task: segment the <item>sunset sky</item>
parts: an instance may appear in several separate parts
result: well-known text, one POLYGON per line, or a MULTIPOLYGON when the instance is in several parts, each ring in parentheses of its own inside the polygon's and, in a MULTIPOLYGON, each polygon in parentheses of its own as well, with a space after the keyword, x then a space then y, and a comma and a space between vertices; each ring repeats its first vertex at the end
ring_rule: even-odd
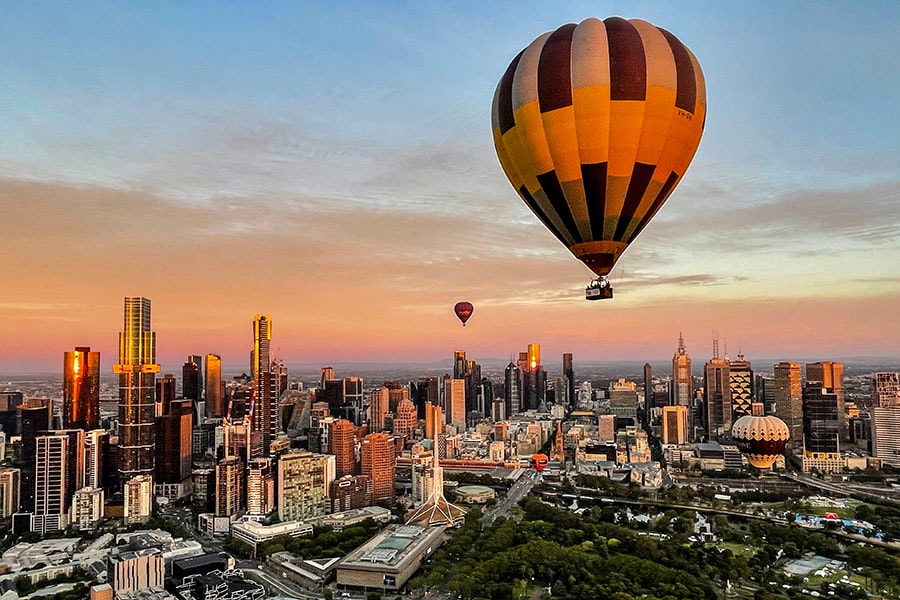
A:
POLYGON ((125 295, 151 298, 160 362, 175 366, 189 354, 219 353, 228 370, 248 365, 253 314, 272 316, 274 350, 288 363, 449 360, 456 348, 475 358, 505 358, 537 341, 548 363, 571 351, 577 360, 657 360, 672 356, 681 331, 695 361, 710 357, 714 329, 732 356, 824 359, 854 356, 900 356, 900 6, 899 2, 460 2, 198 2, 3 2, 0 11, 0 374, 62 369, 62 353, 77 345, 99 350, 105 373, 115 361, 125 295), (614 300, 586 303, 582 291, 592 274, 546 231, 511 188, 498 163, 491 139, 490 109, 494 88, 512 58, 537 36, 568 22, 615 15, 647 20, 672 32, 694 52, 703 67, 709 95, 705 137, 687 175, 654 221, 622 257, 612 275, 614 300), (461 299, 476 305, 468 326, 462 329, 451 309, 461 299))

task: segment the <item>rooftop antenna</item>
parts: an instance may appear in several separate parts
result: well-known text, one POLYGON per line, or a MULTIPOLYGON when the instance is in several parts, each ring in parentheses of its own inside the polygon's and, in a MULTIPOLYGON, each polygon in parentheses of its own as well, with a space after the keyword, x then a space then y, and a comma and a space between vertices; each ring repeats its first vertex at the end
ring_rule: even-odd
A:
POLYGON ((718 338, 718 334, 717 330, 713 330, 713 359, 719 359, 718 338))

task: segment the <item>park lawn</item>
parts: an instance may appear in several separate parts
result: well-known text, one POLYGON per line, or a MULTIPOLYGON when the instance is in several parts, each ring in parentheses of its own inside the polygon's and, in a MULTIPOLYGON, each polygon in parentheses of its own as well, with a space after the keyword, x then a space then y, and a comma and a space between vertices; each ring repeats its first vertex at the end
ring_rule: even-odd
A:
POLYGON ((753 547, 746 544, 742 544, 731 542, 725 542, 721 541, 716 543, 716 547, 729 549, 734 556, 742 556, 748 558, 752 557, 756 552, 756 548, 753 547))

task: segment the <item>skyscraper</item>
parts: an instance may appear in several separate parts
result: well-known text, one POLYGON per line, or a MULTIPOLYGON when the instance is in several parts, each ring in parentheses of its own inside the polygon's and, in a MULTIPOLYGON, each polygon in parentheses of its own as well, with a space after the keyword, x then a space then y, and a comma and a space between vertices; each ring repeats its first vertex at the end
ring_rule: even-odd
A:
POLYGON ((99 427, 100 360, 99 352, 91 352, 89 347, 76 347, 74 351, 64 352, 64 389, 62 423, 64 429, 82 429, 86 431, 99 427))
POLYGON ((251 354, 251 364, 253 388, 253 394, 251 402, 251 437, 253 441, 248 456, 259 457, 268 453, 269 447, 277 432, 278 418, 276 384, 271 369, 270 347, 272 331, 270 316, 257 314, 254 318, 253 325, 254 345, 251 354))
POLYGON ((830 389, 816 386, 808 386, 802 391, 803 405, 803 428, 804 438, 803 471, 815 469, 824 472, 840 472, 844 466, 840 453, 840 427, 837 395, 830 389))
POLYGON ((380 388, 370 391, 368 396, 370 420, 370 432, 382 432, 385 428, 385 418, 389 411, 389 389, 383 386, 380 388))
POLYGON ((731 409, 732 415, 731 421, 726 425, 729 429, 732 423, 741 416, 750 415, 753 401, 753 389, 754 379, 750 361, 745 360, 743 354, 739 353, 736 360, 729 362, 729 389, 732 405, 731 409))
POLYGON ((873 407, 893 407, 897 405, 900 400, 900 374, 893 372, 880 372, 872 374, 872 403, 873 407))
POLYGON ((118 449, 120 486, 133 477, 143 475, 152 476, 154 464, 154 427, 155 410, 154 401, 155 375, 161 368, 156 362, 156 334, 151 329, 151 300, 141 297, 125 297, 124 302, 124 327, 119 337, 119 360, 113 367, 113 372, 119 375, 119 440, 118 449))
POLYGON ((466 424, 465 381, 460 379, 445 379, 444 386, 444 393, 445 411, 450 424, 456 426, 459 432, 464 432, 466 428, 466 424))
POLYGON ((69 449, 67 435, 44 435, 36 437, 34 512, 32 520, 32 531, 40 535, 63 529, 68 525, 67 480, 69 449))
POLYGON ((732 408, 731 403, 729 380, 729 361, 718 356, 718 338, 713 340, 713 358, 707 362, 704 368, 704 388, 706 409, 707 433, 710 439, 716 439, 726 431, 730 429, 732 408))
POLYGON ((676 406, 690 406, 694 395, 690 355, 686 351, 683 336, 679 333, 679 340, 677 349, 673 357, 672 364, 672 376, 673 380, 672 395, 672 404, 676 406))
POLYGON ((182 368, 182 397, 189 400, 200 401, 202 398, 203 383, 201 373, 202 357, 198 355, 189 355, 182 368))
POLYGON ((168 484, 173 489, 162 495, 177 499, 190 491, 190 481, 192 462, 192 402, 188 400, 175 400, 166 405, 164 414, 158 416, 156 420, 156 453, 155 476, 156 484, 168 484))
MULTIPOLYGON (((573 410, 576 408, 575 391, 575 385, 573 363, 573 357, 572 353, 563 353, 563 375, 567 383, 567 390, 566 402, 568 406, 568 410, 573 410)), ((561 398, 557 400, 561 402, 561 398)))
POLYGON ((520 368, 516 363, 511 361, 505 370, 505 391, 506 415, 512 415, 521 412, 522 408, 521 402, 522 398, 521 393, 521 372, 520 368))
POLYGON ((225 415, 224 391, 224 383, 221 376, 221 356, 213 354, 207 354, 205 362, 205 371, 204 375, 205 387, 205 395, 207 415, 211 417, 221 417, 225 415))
POLYGON ((331 452, 335 456, 336 472, 336 477, 340 478, 347 475, 354 475, 356 470, 355 449, 356 440, 355 437, 355 427, 351 422, 345 419, 341 419, 334 422, 331 429, 331 452))
POLYGON ((166 374, 162 377, 155 380, 155 413, 156 417, 169 413, 169 405, 177 399, 177 381, 173 374, 166 374))
POLYGON ((394 433, 398 435, 409 436, 413 433, 416 428, 417 422, 417 415, 415 406, 411 400, 405 399, 400 402, 397 409, 397 414, 394 420, 394 433))
POLYGON ((847 422, 843 384, 843 378, 844 364, 830 361, 806 363, 806 387, 828 389, 836 395, 840 438, 842 440, 849 440, 849 430, 847 422))
POLYGON ((35 505, 36 449, 37 437, 49 429, 50 417, 52 410, 50 400, 42 404, 24 404, 18 407, 21 425, 21 484, 20 501, 24 512, 33 512, 35 505))
POLYGON ((395 452, 393 440, 390 436, 384 433, 374 433, 366 436, 361 442, 361 474, 369 477, 372 483, 372 502, 385 501, 392 505, 394 501, 395 466, 395 452))
POLYGON ((798 449, 802 447, 803 433, 803 408, 801 372, 799 364, 792 362, 782 362, 774 365, 775 395, 775 415, 786 423, 790 432, 789 446, 798 449))

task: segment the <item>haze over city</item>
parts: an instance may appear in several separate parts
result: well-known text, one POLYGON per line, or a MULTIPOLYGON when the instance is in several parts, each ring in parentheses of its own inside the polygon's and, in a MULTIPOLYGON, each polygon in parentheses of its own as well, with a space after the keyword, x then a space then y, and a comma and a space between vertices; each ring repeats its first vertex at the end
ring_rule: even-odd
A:
POLYGON ((891 2, 807 4, 575 3, 325 4, 302 2, 235 6, 35 3, 0 5, 0 222, 4 223, 3 290, 0 296, 0 373, 56 371, 63 351, 78 345, 100 351, 106 373, 115 356, 124 295, 151 298, 160 363, 178 365, 187 354, 215 352, 234 370, 247 363, 253 314, 273 316, 273 349, 288 363, 436 361, 464 348, 472 358, 504 358, 537 341, 548 358, 572 351, 578 361, 661 360, 671 356, 680 331, 695 357, 710 355, 712 332, 754 361, 760 357, 825 359, 852 356, 900 356, 900 241, 898 125, 900 82, 894 61, 900 6, 891 2), (611 273, 617 297, 602 303, 584 302, 582 289, 592 275, 533 216, 504 177, 491 142, 490 98, 511 57, 535 37, 566 22, 615 15, 643 18, 677 33, 702 61, 710 101, 705 135, 685 180, 611 273), (451 311, 458 299, 472 301, 476 313, 463 329, 451 311))

